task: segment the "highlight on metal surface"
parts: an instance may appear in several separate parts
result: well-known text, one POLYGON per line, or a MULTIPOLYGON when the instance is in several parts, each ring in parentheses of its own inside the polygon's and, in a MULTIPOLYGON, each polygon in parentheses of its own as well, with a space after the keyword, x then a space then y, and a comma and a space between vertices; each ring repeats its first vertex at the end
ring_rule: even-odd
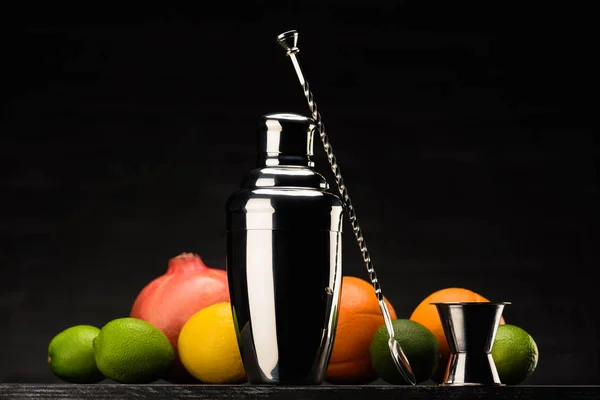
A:
POLYGON ((333 346, 342 278, 342 227, 344 219, 343 202, 337 194, 330 192, 325 178, 313 168, 313 140, 315 125, 311 118, 295 114, 278 113, 261 116, 259 124, 255 167, 243 174, 238 190, 229 196, 226 205, 227 260, 226 267, 231 306, 238 343, 247 381, 252 384, 317 385, 323 382, 333 346))
POLYGON ((297 46, 298 38, 298 32, 294 30, 289 30, 277 36, 277 43, 286 51, 286 55, 290 57, 301 85, 311 113, 318 131, 340 194, 345 205, 347 214, 350 222, 376 295, 389 337, 388 345, 394 362, 399 371, 406 380, 415 386, 416 382, 410 363, 401 347, 394 337, 394 332, 391 317, 384 298, 363 233, 358 222, 357 215, 353 205, 332 147, 316 103, 308 83, 305 79, 296 55, 299 51, 297 46))
POLYGON ((277 41, 280 45, 285 50, 287 55, 293 54, 299 52, 297 45, 298 38, 298 34, 296 30, 291 30, 281 34, 277 37, 277 41))
POLYGON ((444 376, 443 385, 452 386, 504 386, 501 382, 491 353, 492 347, 504 307, 511 302, 438 302, 440 303, 429 303, 436 306, 449 347, 451 354, 444 376))

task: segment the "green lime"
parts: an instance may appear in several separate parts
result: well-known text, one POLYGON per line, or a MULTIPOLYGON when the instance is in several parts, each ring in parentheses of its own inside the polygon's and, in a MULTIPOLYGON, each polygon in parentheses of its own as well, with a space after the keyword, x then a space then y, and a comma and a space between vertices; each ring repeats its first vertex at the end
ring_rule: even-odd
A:
POLYGON ((57 334, 50 342, 48 348, 48 363, 51 370, 55 375, 64 380, 73 383, 96 383, 106 379, 99 370, 96 365, 94 355, 93 342, 101 330, 96 327, 88 325, 77 325, 66 329, 57 334))
POLYGON ((166 336, 158 329, 146 321, 134 318, 119 318, 109 322, 103 327, 94 342, 95 360, 100 371, 108 378, 116 382, 133 384, 140 383, 150 383, 163 377, 171 368, 175 360, 174 350, 166 336))
MULTIPOLYGON (((406 319, 398 319, 392 321, 394 336, 402 348, 411 365, 417 383, 423 382, 431 378, 438 368, 440 357, 439 344, 436 338, 428 328, 414 321, 406 319)), ((379 377, 390 384, 410 384, 399 373, 391 356, 388 344, 389 336, 385 325, 382 325, 376 332, 369 348, 373 368, 379 377)))
POLYGON ((521 328, 510 324, 499 325, 496 335, 492 350, 492 356, 498 372, 500 380, 503 384, 511 385, 521 383, 532 374, 537 365, 539 355, 537 346, 534 340, 530 334, 521 328))

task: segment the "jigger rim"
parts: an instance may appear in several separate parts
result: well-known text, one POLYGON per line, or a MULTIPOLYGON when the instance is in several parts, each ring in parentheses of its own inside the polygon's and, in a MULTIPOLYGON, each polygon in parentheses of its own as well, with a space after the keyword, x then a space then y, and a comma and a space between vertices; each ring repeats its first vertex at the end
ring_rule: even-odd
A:
POLYGON ((507 301, 503 302, 499 301, 477 302, 460 302, 456 301, 452 302, 453 301, 449 302, 433 302, 428 304, 433 305, 456 305, 460 306, 467 305, 479 306, 484 305, 491 305, 496 306, 505 305, 509 305, 512 303, 507 301))

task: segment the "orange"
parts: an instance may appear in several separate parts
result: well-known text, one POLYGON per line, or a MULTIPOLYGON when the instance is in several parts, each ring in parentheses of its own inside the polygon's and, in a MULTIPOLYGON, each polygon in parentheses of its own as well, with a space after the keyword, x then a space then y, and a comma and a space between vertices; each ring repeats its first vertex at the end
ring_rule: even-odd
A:
MULTIPOLYGON (((443 378, 449 359, 450 353, 448 345, 436 307, 429 303, 440 302, 488 302, 489 300, 481 295, 469 289, 452 287, 438 290, 427 297, 416 307, 410 317, 410 319, 423 325, 429 329, 436 337, 439 343, 441 359, 439 368, 433 379, 435 381, 440 382, 443 378)), ((502 317, 499 324, 506 323, 502 317)))
MULTIPOLYGON (((344 276, 342 280, 342 287, 336 334, 331 357, 327 372, 326 379, 329 383, 348 384, 356 384, 369 383, 377 378, 371 363, 369 347, 377 330, 384 322, 373 287, 369 282, 359 278, 348 276, 344 276)), ((394 309, 388 300, 384 298, 393 321, 397 318, 394 309)))

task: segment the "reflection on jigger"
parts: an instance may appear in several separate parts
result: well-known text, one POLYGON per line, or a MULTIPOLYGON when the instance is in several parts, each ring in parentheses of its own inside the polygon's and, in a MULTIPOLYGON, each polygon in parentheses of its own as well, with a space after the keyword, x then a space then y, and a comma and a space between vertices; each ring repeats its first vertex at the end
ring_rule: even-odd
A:
POLYGON ((494 341, 503 310, 511 302, 442 302, 430 304, 436 305, 451 354, 444 378, 443 385, 463 386, 470 385, 483 385, 502 386, 491 352, 494 341))

